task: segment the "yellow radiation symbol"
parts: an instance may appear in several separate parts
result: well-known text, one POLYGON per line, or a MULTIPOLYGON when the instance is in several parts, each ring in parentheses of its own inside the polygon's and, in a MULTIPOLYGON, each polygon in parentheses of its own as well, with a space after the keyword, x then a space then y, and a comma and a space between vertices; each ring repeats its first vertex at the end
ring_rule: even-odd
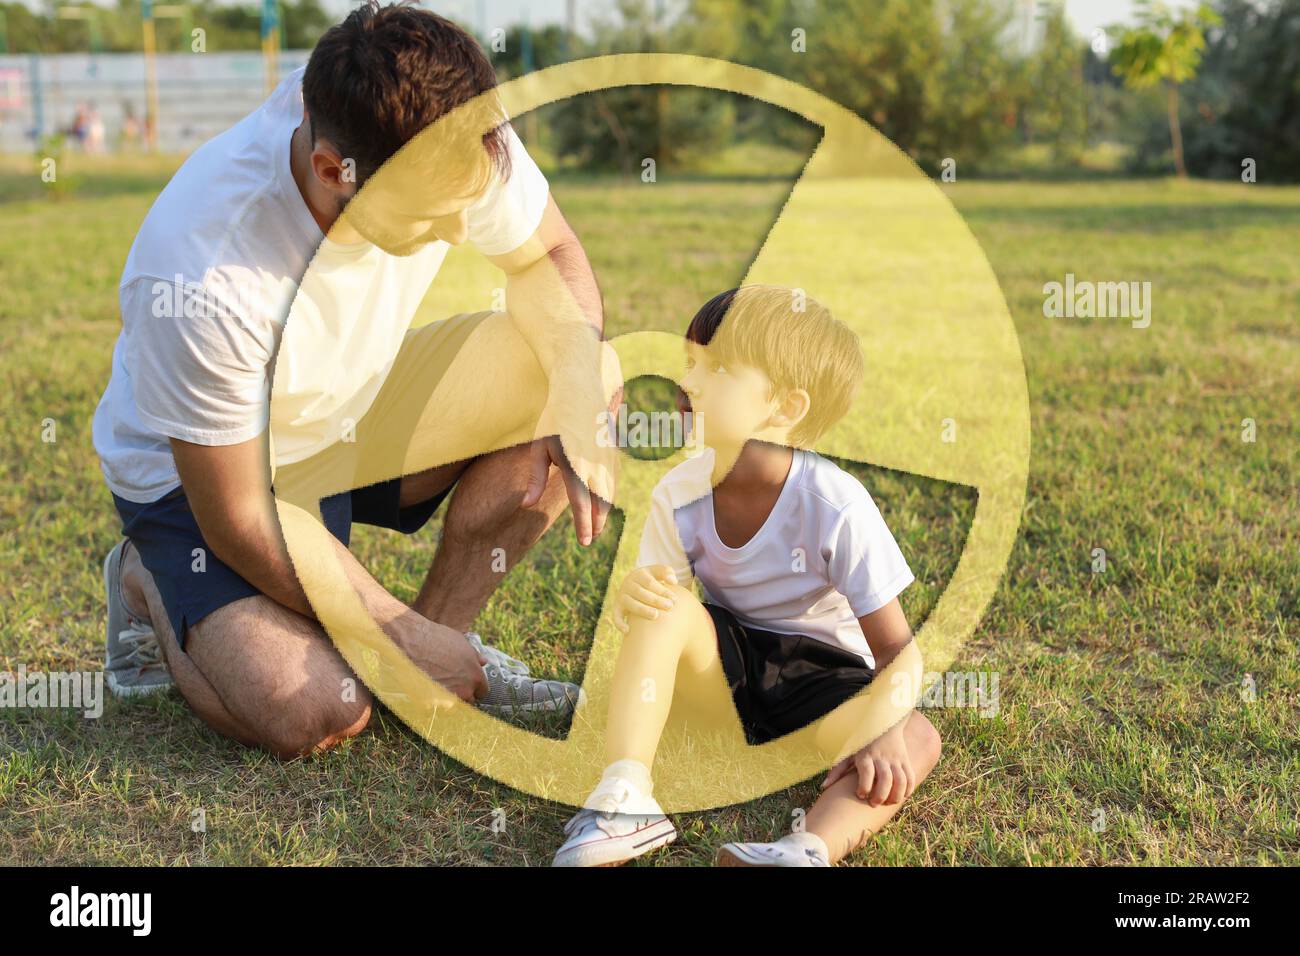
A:
MULTIPOLYGON (((815 444, 819 453, 973 487, 979 493, 976 513, 955 574, 914 641, 857 696, 806 729, 755 747, 747 744, 737 725, 699 732, 671 718, 653 765, 656 797, 667 812, 691 811, 751 800, 811 777, 901 720, 923 695, 925 675, 947 672, 991 600, 1015 539, 1025 492, 1029 457, 1028 396, 1019 344, 1001 289, 979 245, 943 193, 893 144, 851 112, 800 86, 761 71, 718 60, 674 54, 628 54, 573 61, 502 85, 487 108, 435 123, 372 177, 354 202, 362 218, 368 192, 406 188, 447 155, 446 142, 475 140, 496 121, 577 95, 630 85, 687 85, 746 95, 798 114, 825 131, 743 282, 788 287, 813 297, 858 335, 866 361, 866 379, 850 411, 815 444)), ((625 520, 583 682, 585 697, 564 740, 544 737, 487 715, 449 694, 398 648, 369 613, 343 570, 320 516, 321 497, 495 449, 468 425, 440 453, 424 432, 439 410, 420 407, 384 418, 372 408, 327 467, 281 467, 275 480, 278 506, 292 561, 316 614, 346 660, 379 699, 434 745, 479 772, 539 797, 580 806, 601 776, 612 673, 623 637, 612 623, 612 600, 635 560, 654 485, 686 452, 661 461, 623 459, 615 503, 625 520)), ((679 379, 684 351, 681 336, 643 330, 611 340, 626 381, 645 374, 679 379)), ((298 363, 347 363, 351 347, 304 323, 288 360, 298 363)), ((490 335, 464 316, 449 322, 450 350, 491 349, 490 335)), ((546 382, 501 381, 502 406, 544 405, 546 382)), ((300 288, 328 278, 316 275, 319 253, 300 288)), ((291 311, 286 337, 299 331, 291 311)), ((282 343, 276 383, 287 358, 282 343)), ((425 367, 420 376, 437 378, 438 369, 425 367)))

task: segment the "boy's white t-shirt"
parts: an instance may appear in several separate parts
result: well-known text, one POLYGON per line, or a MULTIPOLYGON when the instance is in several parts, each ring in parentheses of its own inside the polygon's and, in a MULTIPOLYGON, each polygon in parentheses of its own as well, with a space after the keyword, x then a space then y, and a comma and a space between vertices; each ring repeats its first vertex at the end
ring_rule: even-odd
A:
POLYGON ((702 585, 706 601, 728 608, 743 624, 774 632, 800 634, 860 655, 873 668, 875 661, 857 620, 887 604, 915 579, 873 499, 859 481, 813 451, 795 450, 790 470, 776 503, 759 531, 742 547, 733 549, 720 542, 715 526, 711 477, 715 453, 708 449, 673 468, 656 486, 640 545, 637 566, 664 565, 671 567, 684 586, 693 575, 702 585))
MULTIPOLYGON (((324 238, 295 184, 290 169, 290 138, 303 116, 301 68, 289 75, 257 110, 192 153, 153 204, 132 244, 118 290, 123 327, 114 349, 111 378, 94 416, 93 439, 108 486, 120 497, 139 504, 153 501, 180 484, 168 441, 172 437, 202 445, 235 444, 258 436, 269 424, 277 466, 299 461, 334 443, 370 407, 447 252, 447 243, 435 240, 408 257, 391 256, 370 243, 342 244, 324 238), (274 366, 275 405, 268 403, 274 366)), ((512 130, 508 133, 512 173, 503 183, 498 177, 468 211, 468 240, 486 255, 506 254, 522 245, 538 227, 550 193, 547 181, 512 130)))

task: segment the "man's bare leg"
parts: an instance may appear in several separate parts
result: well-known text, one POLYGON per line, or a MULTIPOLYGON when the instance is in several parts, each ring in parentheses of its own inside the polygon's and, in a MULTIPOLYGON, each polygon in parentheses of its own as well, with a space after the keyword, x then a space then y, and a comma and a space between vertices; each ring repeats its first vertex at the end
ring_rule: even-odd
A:
MULTIPOLYGON (((261 595, 245 598, 214 611, 188 629, 184 652, 175 643, 160 596, 137 557, 123 567, 123 585, 129 608, 140 617, 160 622, 156 628, 168 665, 180 668, 172 676, 196 712, 218 731, 286 758, 332 745, 361 731, 370 718, 372 699, 319 624, 261 595), (137 613, 144 604, 150 608, 148 615, 137 613)), ((470 652, 462 633, 430 621, 391 595, 353 560, 348 567, 349 581, 372 618, 418 667, 440 682, 450 671, 451 654, 470 652)), ((341 559, 350 557, 343 544, 330 538, 341 559)))
MULTIPOLYGON (((469 630, 508 570, 513 567, 567 508, 567 497, 558 470, 553 470, 545 492, 537 504, 529 508, 520 507, 527 487, 530 445, 524 444, 477 458, 465 468, 451 496, 443 526, 442 537, 429 572, 412 607, 423 616, 461 631, 469 630)), ((411 486, 411 503, 433 496, 420 486, 421 475, 403 479, 403 502, 407 504, 408 482, 411 486)))
POLYGON ((362 731, 372 715, 372 697, 354 676, 324 631, 316 624, 262 596, 250 597, 219 609, 188 629, 186 650, 182 650, 173 632, 161 597, 134 548, 130 548, 123 565, 123 589, 131 614, 151 622, 170 672, 183 697, 198 716, 213 729, 248 746, 259 746, 284 759, 328 748, 362 731))
MULTIPOLYGON (((428 499, 460 476, 465 484, 453 494, 447 517, 450 532, 421 594, 420 608, 406 608, 357 566, 353 586, 385 630, 461 635, 430 617, 445 613, 460 631, 469 626, 503 576, 491 572, 492 548, 503 547, 510 567, 564 509, 566 494, 556 472, 540 502, 531 509, 519 508, 526 483, 526 455, 537 412, 522 401, 503 403, 489 400, 484 390, 498 375, 518 383, 522 397, 544 394, 545 380, 506 316, 496 313, 475 329, 473 346, 457 353, 454 374, 440 384, 425 410, 429 423, 418 429, 409 462, 441 458, 446 463, 411 474, 403 479, 402 504, 428 499), (465 461, 446 461, 473 434, 500 435, 501 450, 465 461), (462 574, 464 567, 483 567, 481 575, 462 574), (487 540, 486 559, 475 554, 487 540)), ((174 679, 196 713, 218 732, 287 757, 328 746, 360 731, 370 718, 372 699, 358 681, 355 700, 343 700, 344 680, 356 679, 320 625, 264 597, 247 598, 214 612, 189 630, 185 652, 176 643, 152 580, 132 550, 123 569, 123 586, 133 612, 148 606, 151 613, 136 615, 160 623, 155 628, 174 679)), ((439 640, 398 642, 428 649, 415 663, 430 673, 437 671, 439 640)), ((410 376, 426 375, 418 356, 410 356, 410 376)))
POLYGON ((568 505, 562 477, 554 467, 540 501, 526 509, 521 506, 528 486, 529 454, 551 386, 532 352, 507 313, 490 312, 454 317, 445 325, 418 330, 399 355, 368 415, 390 426, 370 429, 363 418, 359 444, 353 446, 357 485, 384 479, 397 451, 403 473, 400 504, 406 506, 427 500, 458 481, 447 507, 440 548, 412 608, 425 617, 458 630, 468 630, 504 576, 541 537, 568 505))
MULTIPOLYGON (((135 615, 153 623, 174 681, 194 712, 217 732, 286 759, 329 747, 363 730, 370 718, 374 701, 318 624, 262 596, 246 598, 213 612, 188 630, 184 651, 175 639, 159 593, 134 548, 128 548, 123 567, 123 588, 128 606, 135 615)), ((484 456, 465 465, 445 466, 403 479, 402 505, 428 499, 459 477, 461 483, 452 495, 442 543, 423 590, 429 609, 402 616, 396 600, 368 577, 353 582, 374 601, 394 604, 387 614, 401 617, 400 626, 447 630, 430 618, 437 612, 455 616, 457 630, 466 630, 504 575, 490 573, 493 548, 503 547, 511 567, 566 508, 566 496, 557 472, 540 502, 528 510, 519 507, 527 479, 527 444, 484 456), (483 575, 463 573, 480 560, 483 575)))
MULTIPOLYGON (((263 596, 248 597, 219 609, 188 629, 184 651, 175 640, 161 597, 133 547, 129 549, 123 567, 123 588, 131 613, 153 623, 165 660, 179 690, 196 714, 217 732, 285 759, 328 748, 362 731, 371 719, 374 699, 346 663, 320 625, 263 596)), ((447 466, 404 479, 402 504, 407 505, 432 497, 460 475, 460 483, 452 494, 441 543, 425 584, 407 623, 434 629, 451 620, 455 630, 466 631, 504 575, 490 571, 494 548, 504 548, 508 566, 514 565, 565 509, 568 500, 557 472, 540 502, 530 510, 519 507, 527 483, 527 445, 487 455, 462 468, 447 466), (464 573, 479 565, 483 574, 464 573)))
MULTIPOLYGON (((370 693, 351 670, 320 625, 259 594, 222 607, 188 629, 185 657, 191 660, 228 713, 246 731, 252 742, 284 760, 330 747, 361 732, 370 722, 374 703, 370 693)), ((187 699, 202 718, 208 719, 187 693, 187 699)))

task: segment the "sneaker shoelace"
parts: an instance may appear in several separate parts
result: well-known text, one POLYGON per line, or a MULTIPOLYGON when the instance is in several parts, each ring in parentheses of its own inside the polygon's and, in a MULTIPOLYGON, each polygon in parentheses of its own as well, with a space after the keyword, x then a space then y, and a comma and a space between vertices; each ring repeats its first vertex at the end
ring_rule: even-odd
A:
POLYGON ((530 703, 532 699, 531 688, 532 681, 529 677, 506 670, 494 663, 489 663, 483 667, 488 680, 489 693, 481 702, 499 706, 509 704, 514 705, 530 703))
MULTIPOLYGON (((778 843, 768 843, 749 844, 750 851, 773 860, 778 861, 784 857, 787 851, 778 843)), ((806 847, 791 851, 797 854, 801 853, 809 859, 814 866, 827 866, 826 860, 815 850, 806 847)))
POLYGON ((615 787, 608 787, 602 790, 599 786, 588 801, 596 805, 583 808, 563 826, 567 836, 583 832, 592 824, 599 825, 600 821, 611 821, 619 814, 617 807, 627 799, 630 794, 630 789, 626 783, 621 782, 615 787))
POLYGON ((539 704, 543 699, 540 695, 544 691, 545 697, 559 704, 569 695, 558 682, 541 680, 530 675, 507 670, 496 664, 490 663, 484 666, 489 688, 488 693, 479 703, 491 706, 530 706, 539 704))
POLYGON ((467 631, 465 636, 469 643, 491 663, 496 665, 504 671, 511 672, 521 676, 528 676, 529 668, 523 661, 513 657, 498 648, 487 645, 477 632, 467 631))
POLYGON ((123 658, 142 669, 163 665, 160 646, 152 629, 130 616, 128 611, 129 626, 118 634, 119 640, 124 644, 131 645, 133 649, 123 658))
POLYGON ((142 670, 155 667, 165 666, 160 646, 152 626, 132 613, 125 597, 122 579, 122 569, 130 542, 127 538, 117 565, 116 584, 118 598, 127 619, 128 626, 117 634, 120 642, 134 647, 124 658, 142 670))

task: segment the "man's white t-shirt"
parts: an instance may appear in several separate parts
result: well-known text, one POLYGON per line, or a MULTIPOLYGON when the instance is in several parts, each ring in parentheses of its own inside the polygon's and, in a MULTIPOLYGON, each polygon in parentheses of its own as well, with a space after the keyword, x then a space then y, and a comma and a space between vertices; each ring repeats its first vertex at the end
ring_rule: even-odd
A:
MULTIPOLYGON (((235 444, 258 436, 269 424, 277 466, 300 461, 334 443, 371 405, 448 250, 447 243, 435 240, 408 257, 391 256, 370 243, 341 244, 324 237, 297 188, 290 170, 290 137, 302 119, 301 68, 288 76, 255 112, 193 152, 155 201, 132 244, 118 290, 123 327, 114 349, 111 378, 94 416, 93 439, 108 486, 118 496, 138 504, 154 501, 180 484, 168 438, 206 445, 235 444), (273 367, 275 403, 269 402, 273 367)), ((468 240, 486 255, 504 254, 521 246, 537 229, 548 199, 549 184, 512 130, 508 131, 512 175, 496 179, 468 211, 468 240)))
POLYGON ((880 609, 915 579, 871 496, 859 481, 813 451, 795 450, 789 474, 773 508, 758 532, 740 548, 731 548, 721 542, 715 526, 711 477, 715 453, 709 448, 673 468, 655 487, 638 554, 637 566, 664 565, 672 568, 680 584, 686 585, 693 575, 703 586, 705 600, 730 610, 744 624, 772 632, 798 634, 822 641, 859 655, 874 668, 874 658, 857 619, 880 609))

